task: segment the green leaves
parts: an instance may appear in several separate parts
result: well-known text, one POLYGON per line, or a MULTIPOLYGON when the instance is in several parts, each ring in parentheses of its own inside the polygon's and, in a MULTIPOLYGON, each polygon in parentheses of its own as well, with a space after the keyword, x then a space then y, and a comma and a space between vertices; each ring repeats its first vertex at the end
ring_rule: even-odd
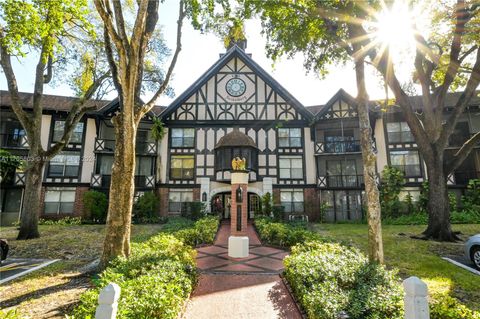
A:
POLYGON ((63 50, 60 41, 61 38, 68 35, 68 29, 76 27, 88 32, 92 32, 92 28, 85 17, 88 13, 87 0, 51 0, 47 1, 41 0, 5 0, 0 5, 0 16, 3 21, 1 28, 3 29, 1 40, 1 44, 5 46, 10 54, 16 55, 25 56, 28 51, 34 49, 43 49, 43 58, 45 64, 49 57, 54 57, 55 52, 63 50))

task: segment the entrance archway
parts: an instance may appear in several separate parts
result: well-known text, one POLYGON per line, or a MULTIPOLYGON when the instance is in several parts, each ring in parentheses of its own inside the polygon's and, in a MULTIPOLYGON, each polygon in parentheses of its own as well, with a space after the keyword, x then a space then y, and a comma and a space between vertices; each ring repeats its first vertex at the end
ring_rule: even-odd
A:
MULTIPOLYGON (((230 219, 231 213, 231 192, 220 192, 214 194, 211 198, 210 202, 212 213, 215 213, 221 216, 222 219, 230 219)), ((261 197, 257 193, 253 192, 248 192, 248 219, 254 218, 256 212, 260 209, 261 205, 261 197)))

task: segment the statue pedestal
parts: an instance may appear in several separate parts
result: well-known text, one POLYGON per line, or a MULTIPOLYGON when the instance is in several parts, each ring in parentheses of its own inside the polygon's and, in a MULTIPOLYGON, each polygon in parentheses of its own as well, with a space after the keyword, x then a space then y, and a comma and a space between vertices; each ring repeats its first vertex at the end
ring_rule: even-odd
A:
POLYGON ((243 258, 248 257, 249 253, 249 238, 246 236, 230 236, 228 242, 228 256, 234 258, 243 258))
POLYGON ((234 171, 231 175, 231 220, 230 233, 231 235, 228 242, 228 256, 234 258, 244 258, 249 256, 249 239, 247 235, 248 204, 248 198, 247 194, 249 173, 245 171, 234 171))

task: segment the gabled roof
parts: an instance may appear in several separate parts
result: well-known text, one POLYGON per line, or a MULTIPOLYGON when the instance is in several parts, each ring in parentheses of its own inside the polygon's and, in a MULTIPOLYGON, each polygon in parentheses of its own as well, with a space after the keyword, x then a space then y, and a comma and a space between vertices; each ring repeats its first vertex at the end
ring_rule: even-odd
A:
POLYGON ((339 100, 343 100, 347 102, 347 103, 351 105, 355 105, 356 103, 355 99, 342 88, 341 87, 330 100, 325 104, 321 110, 316 113, 314 120, 316 121, 320 119, 325 113, 327 113, 334 104, 336 102, 339 100))
MULTIPOLYGON (((118 97, 117 97, 99 109, 97 111, 98 114, 105 116, 109 116, 115 112, 119 107, 119 101, 118 97)), ((153 116, 157 117, 165 108, 164 106, 155 105, 149 113, 147 113, 148 116, 153 117, 153 116)))
POLYGON ((160 115, 163 120, 176 110, 179 107, 193 94, 198 90, 213 76, 218 72, 232 59, 236 57, 238 58, 250 68, 264 81, 285 100, 285 102, 293 106, 295 109, 309 120, 313 118, 312 114, 291 94, 282 86, 247 54, 246 54, 244 50, 235 45, 234 45, 214 64, 199 78, 165 109, 160 115))

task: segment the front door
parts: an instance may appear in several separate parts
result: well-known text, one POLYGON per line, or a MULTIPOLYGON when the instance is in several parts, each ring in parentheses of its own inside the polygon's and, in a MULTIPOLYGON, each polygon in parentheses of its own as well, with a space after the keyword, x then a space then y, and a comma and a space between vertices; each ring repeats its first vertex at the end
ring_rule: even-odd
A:
POLYGON ((231 202, 231 193, 220 193, 220 194, 213 195, 211 204, 212 212, 217 214, 221 216, 222 219, 226 219, 230 218, 231 202))

